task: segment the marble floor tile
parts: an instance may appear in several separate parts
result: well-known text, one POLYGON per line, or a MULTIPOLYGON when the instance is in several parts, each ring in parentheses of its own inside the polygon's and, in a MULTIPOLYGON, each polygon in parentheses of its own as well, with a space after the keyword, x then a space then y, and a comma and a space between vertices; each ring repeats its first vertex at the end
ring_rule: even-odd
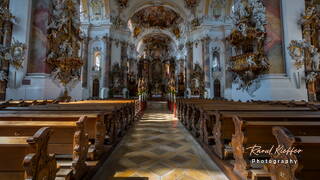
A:
POLYGON ((96 180, 116 180, 130 178, 128 179, 138 178, 136 179, 161 180, 226 180, 227 178, 222 172, 177 120, 167 109, 167 104, 164 102, 149 102, 148 108, 140 122, 128 133, 93 179, 96 180))

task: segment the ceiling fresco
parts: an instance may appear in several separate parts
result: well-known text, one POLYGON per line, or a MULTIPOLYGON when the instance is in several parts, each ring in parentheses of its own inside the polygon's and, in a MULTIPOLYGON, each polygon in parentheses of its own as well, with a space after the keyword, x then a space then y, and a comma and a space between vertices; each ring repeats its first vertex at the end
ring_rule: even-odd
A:
POLYGON ((134 15, 131 19, 132 23, 137 27, 141 27, 145 28, 156 27, 164 29, 165 28, 169 28, 173 26, 182 22, 182 18, 174 11, 168 8, 161 6, 152 6, 143 9, 134 14, 134 15))

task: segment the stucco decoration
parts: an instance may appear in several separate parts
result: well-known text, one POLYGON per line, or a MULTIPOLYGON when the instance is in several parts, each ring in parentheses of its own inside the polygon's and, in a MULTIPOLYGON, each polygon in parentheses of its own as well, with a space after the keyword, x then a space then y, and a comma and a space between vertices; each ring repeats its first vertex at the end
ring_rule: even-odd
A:
POLYGON ((4 46, 0 45, 0 58, 1 62, 6 61, 15 68, 17 69, 21 69, 22 67, 23 62, 25 58, 25 54, 26 48, 25 44, 22 43, 14 39, 11 45, 9 46, 4 46))
MULTIPOLYGON (((14 67, 14 68, 18 69, 22 68, 22 64, 25 58, 25 53, 26 45, 14 39, 12 43, 8 42, 0 43, 0 59, 1 65, 2 67, 4 63, 8 63, 14 67)), ((8 40, 8 38, 6 34, 6 32, 11 32, 11 27, 14 22, 15 24, 15 17, 13 16, 8 8, 8 1, 2 1, 0 5, 0 39, 8 40)), ((2 78, 3 76, 8 73, 2 73, 2 78)), ((1 79, 5 79, 7 78, 3 78, 1 79)))
POLYGON ((120 16, 111 16, 112 27, 117 30, 119 30, 126 27, 126 24, 124 20, 122 20, 120 16))
POLYGON ((185 2, 186 7, 190 9, 191 10, 194 15, 195 13, 195 11, 200 1, 201 0, 184 0, 185 2))
MULTIPOLYGON (((243 89, 249 91, 253 93, 251 85, 258 82, 258 78, 269 70, 270 65, 267 57, 265 54, 264 47, 267 35, 265 26, 267 23, 265 11, 265 8, 261 0, 249 0, 248 2, 240 1, 235 4, 233 19, 235 26, 235 28, 231 34, 227 39, 236 49, 236 55, 232 56, 230 60, 229 66, 228 70, 232 72, 235 76, 234 80, 239 83, 239 89, 243 89)), ((257 88, 260 86, 256 86, 257 88)))
POLYGON ((76 9, 76 5, 73 0, 54 0, 53 3, 54 7, 52 16, 48 28, 48 32, 49 50, 46 61, 52 69, 52 76, 60 82, 65 88, 64 97, 69 99, 67 91, 67 85, 73 81, 80 79, 80 68, 82 67, 83 63, 79 56, 80 43, 81 39, 80 34, 79 14, 76 9))
MULTIPOLYGON (((15 21, 15 17, 12 15, 10 11, 7 7, 8 0, 7 2, 7 0, 3 0, 5 1, 1 2, 0 7, 0 27, 3 27, 4 23, 7 22, 13 23, 15 21)), ((3 33, 1 30, 0 33, 3 33)))
POLYGON ((95 21, 99 20, 103 18, 104 10, 104 2, 103 4, 102 0, 91 0, 90 3, 90 19, 95 21))
POLYGON ((296 67, 299 69, 306 66, 310 66, 311 68, 311 73, 307 75, 307 81, 315 81, 315 78, 318 73, 320 62, 320 52, 319 54, 318 49, 305 40, 301 40, 299 41, 293 40, 288 48, 290 55, 294 61, 296 67))
POLYGON ((5 71, 1 70, 0 71, 0 81, 3 81, 1 82, 5 81, 9 80, 8 79, 7 73, 5 71))
POLYGON ((116 0, 120 8, 126 8, 128 5, 129 0, 116 0))

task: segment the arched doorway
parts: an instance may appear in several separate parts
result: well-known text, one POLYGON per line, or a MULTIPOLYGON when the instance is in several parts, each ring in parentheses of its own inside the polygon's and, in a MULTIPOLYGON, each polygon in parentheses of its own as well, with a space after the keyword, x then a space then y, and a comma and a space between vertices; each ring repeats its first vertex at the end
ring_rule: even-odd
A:
POLYGON ((94 98, 99 98, 99 95, 100 83, 98 79, 94 79, 93 81, 93 85, 92 96, 94 98))
POLYGON ((220 80, 216 79, 214 82, 214 98, 220 98, 221 96, 221 85, 220 80))

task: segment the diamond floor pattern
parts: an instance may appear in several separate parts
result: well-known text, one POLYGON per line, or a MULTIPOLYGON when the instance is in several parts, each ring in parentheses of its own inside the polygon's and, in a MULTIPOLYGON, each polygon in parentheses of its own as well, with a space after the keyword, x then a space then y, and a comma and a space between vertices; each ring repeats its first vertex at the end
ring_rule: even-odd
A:
POLYGON ((148 109, 142 119, 130 133, 126 135, 109 159, 105 163, 93 179, 100 180, 134 179, 163 180, 227 180, 225 175, 192 138, 191 136, 173 116, 167 109, 165 102, 148 102, 148 109))

